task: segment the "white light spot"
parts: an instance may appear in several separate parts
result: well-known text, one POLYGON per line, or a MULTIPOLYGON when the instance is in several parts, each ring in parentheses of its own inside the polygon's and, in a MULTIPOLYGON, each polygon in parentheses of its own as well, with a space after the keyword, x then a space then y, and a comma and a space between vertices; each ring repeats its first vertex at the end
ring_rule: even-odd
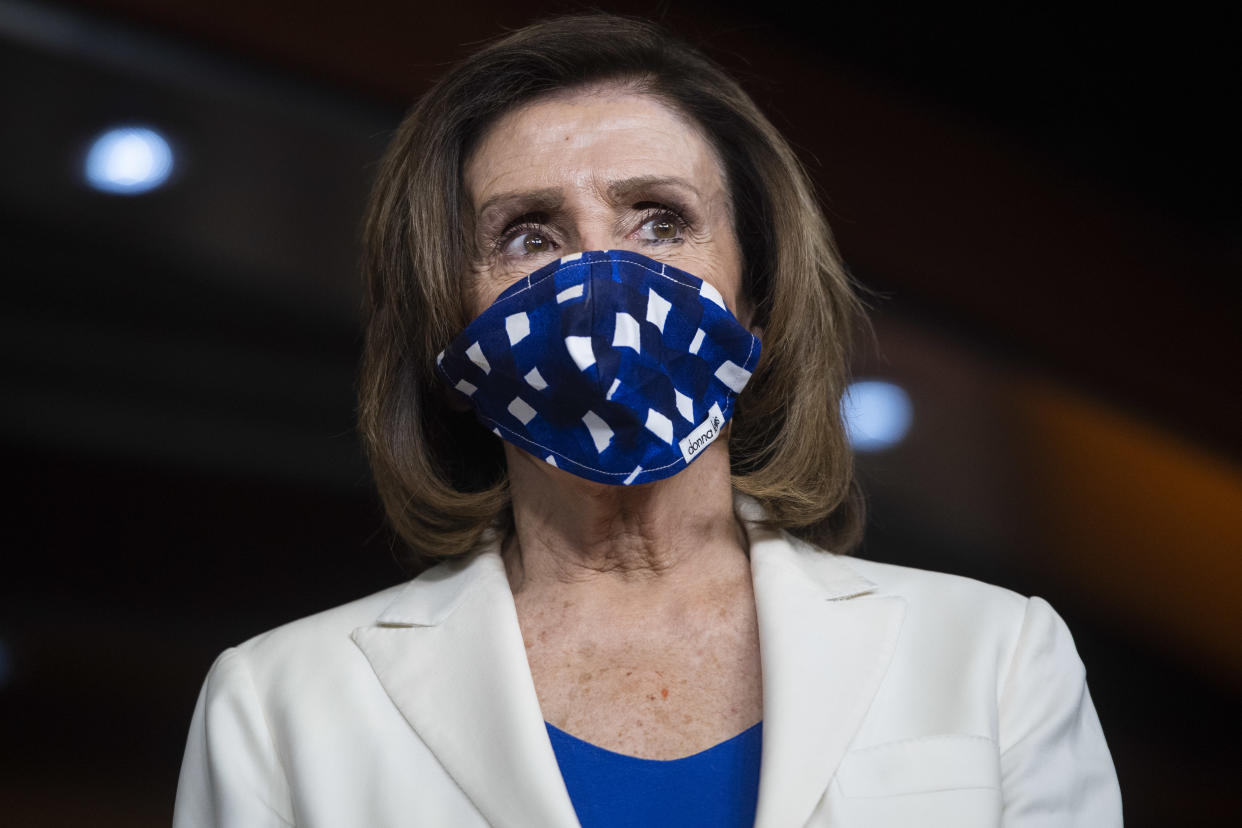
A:
POLYGON ((579 260, 582 256, 582 252, 577 252, 561 257, 560 262, 562 264, 573 262, 579 260))
POLYGON ((127 126, 107 130, 95 139, 86 156, 84 172, 88 184, 98 190, 114 194, 135 195, 151 191, 165 183, 173 169, 173 153, 167 140, 159 133, 147 127, 127 126))
POLYGON ((912 406, 909 396, 901 387, 889 382, 878 380, 852 382, 841 401, 841 414, 846 426, 848 438, 855 449, 860 452, 878 451, 896 445, 906 436, 912 421, 912 406))

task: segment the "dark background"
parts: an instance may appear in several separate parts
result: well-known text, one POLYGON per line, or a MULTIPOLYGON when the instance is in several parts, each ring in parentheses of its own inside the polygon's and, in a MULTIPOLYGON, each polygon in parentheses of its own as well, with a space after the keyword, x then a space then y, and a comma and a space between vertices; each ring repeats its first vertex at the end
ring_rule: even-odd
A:
MULTIPOLYGON (((403 580, 353 432, 353 378, 358 352, 357 225, 375 163, 403 110, 449 64, 481 41, 572 4, 275 2, 118 0, 54 5, 0 0, 0 367, 3 371, 0 447, 8 480, 0 560, 0 821, 14 825, 166 825, 185 735, 199 682, 218 651, 256 632, 403 580), (170 185, 142 197, 107 196, 87 189, 79 175, 84 148, 102 128, 136 120, 163 130, 179 162, 170 185)), ((816 181, 848 262, 873 295, 877 342, 862 349, 856 373, 900 382, 914 400, 914 427, 899 447, 859 457, 872 514, 863 556, 977 577, 1050 600, 1074 631, 1118 770, 1130 825, 1235 825, 1242 650, 1237 603, 1242 547, 1242 408, 1238 380, 1242 198, 1238 14, 1184 3, 1146 16, 1105 7, 1008 4, 980 13, 938 6, 915 12, 877 4, 820 7, 689 0, 681 3, 601 3, 608 9, 662 18, 733 71, 796 146, 816 181)))

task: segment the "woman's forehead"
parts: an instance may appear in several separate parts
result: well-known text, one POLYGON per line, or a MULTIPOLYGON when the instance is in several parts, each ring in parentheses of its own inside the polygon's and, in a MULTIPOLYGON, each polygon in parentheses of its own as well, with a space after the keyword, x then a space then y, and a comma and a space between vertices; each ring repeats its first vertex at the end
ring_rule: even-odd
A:
POLYGON ((680 179, 707 199, 724 187, 723 173, 715 152, 696 124, 655 96, 614 86, 558 93, 542 97, 504 115, 486 131, 464 167, 465 184, 477 211, 500 193, 594 188, 600 191, 615 190, 619 182, 646 179, 680 179))

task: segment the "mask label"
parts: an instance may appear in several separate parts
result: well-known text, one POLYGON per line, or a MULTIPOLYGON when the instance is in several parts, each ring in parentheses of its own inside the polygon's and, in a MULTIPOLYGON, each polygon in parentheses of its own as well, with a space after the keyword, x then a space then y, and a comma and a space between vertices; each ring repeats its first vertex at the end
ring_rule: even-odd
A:
POLYGON ((710 409, 708 418, 678 443, 684 460, 688 464, 704 449, 716 439, 724 425, 724 417, 718 405, 714 404, 710 409))

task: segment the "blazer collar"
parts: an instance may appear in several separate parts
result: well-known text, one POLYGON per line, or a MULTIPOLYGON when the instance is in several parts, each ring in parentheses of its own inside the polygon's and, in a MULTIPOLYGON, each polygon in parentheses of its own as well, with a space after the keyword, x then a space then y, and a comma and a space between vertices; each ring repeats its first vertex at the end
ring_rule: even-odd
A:
POLYGON ((874 595, 878 586, 854 572, 842 557, 819 550, 785 533, 762 526, 763 511, 753 501, 739 499, 738 511, 747 529, 759 629, 763 683, 764 738, 755 828, 777 828, 804 825, 815 810, 869 708, 892 658, 904 615, 904 599, 874 595))
POLYGON ((398 710, 490 825, 534 825, 569 828, 579 825, 549 741, 527 661, 514 604, 498 549, 494 543, 467 561, 439 565, 408 584, 371 626, 357 628, 352 635, 398 710))
MULTIPOLYGON (((546 732, 498 545, 493 541, 468 560, 441 564, 406 585, 372 625, 356 629, 352 636, 401 714, 491 825, 577 826, 577 820, 546 732)), ((761 645, 764 731, 756 828, 803 825, 814 811, 870 705, 891 659, 904 613, 902 599, 875 596, 876 585, 854 572, 845 561, 762 525, 763 511, 754 501, 739 494, 734 507, 747 529, 761 645)))

